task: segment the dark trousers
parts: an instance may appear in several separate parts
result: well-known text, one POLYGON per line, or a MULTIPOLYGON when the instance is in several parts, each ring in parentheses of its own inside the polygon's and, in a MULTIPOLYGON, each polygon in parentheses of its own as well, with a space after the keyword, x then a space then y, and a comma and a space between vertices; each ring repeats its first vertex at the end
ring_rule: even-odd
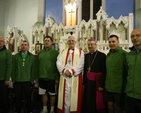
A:
POLYGON ((126 108, 125 106, 126 110, 126 113, 141 113, 141 100, 132 98, 127 96, 126 99, 126 108))
POLYGON ((26 109, 27 107, 27 113, 29 113, 33 111, 32 104, 31 96, 32 90, 32 85, 30 81, 28 82, 14 82, 13 87, 14 85, 15 97, 16 107, 16 111, 17 113, 21 113, 21 100, 23 97, 21 96, 24 96, 26 101, 27 101, 26 107, 27 105, 26 109))
POLYGON ((8 86, 5 86, 4 80, 0 80, 0 113, 8 113, 9 112, 8 101, 8 86))

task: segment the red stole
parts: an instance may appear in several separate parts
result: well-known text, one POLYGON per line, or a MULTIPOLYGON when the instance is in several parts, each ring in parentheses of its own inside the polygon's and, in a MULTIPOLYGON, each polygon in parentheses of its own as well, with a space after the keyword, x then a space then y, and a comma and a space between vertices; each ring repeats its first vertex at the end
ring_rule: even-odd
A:
MULTIPOLYGON (((82 73, 80 73, 77 77, 77 80, 76 77, 74 78, 73 78, 74 76, 72 76, 72 80, 73 82, 73 79, 76 79, 78 84, 77 86, 78 90, 76 94, 77 94, 77 101, 75 100, 76 102, 75 103, 71 102, 70 106, 71 105, 73 106, 71 106, 70 107, 70 113, 81 113, 82 96, 82 89, 83 91, 82 86, 82 73), (71 107, 74 106, 76 103, 76 110, 71 110, 71 107)), ((59 103, 58 101, 59 104, 58 107, 58 112, 56 113, 64 113, 65 111, 64 107, 65 95, 65 89, 66 81, 63 77, 61 74, 60 79, 61 79, 59 85, 59 89, 58 93, 62 95, 58 96, 59 100, 58 98, 59 103), (63 93, 62 91, 63 88, 63 93), (61 98, 62 97, 64 98, 61 98)), ((73 66, 78 65, 76 64, 78 61, 79 56, 80 58, 80 54, 79 52, 81 51, 77 50, 72 54, 73 64, 73 66)), ((63 57, 62 58, 63 62, 61 62, 65 65, 67 61, 68 57, 68 53, 69 55, 68 51, 64 50, 62 54, 63 57)), ((72 88, 71 92, 73 92, 73 90, 77 87, 73 88, 74 87, 72 83, 72 88)), ((73 95, 72 93, 71 95, 73 95)), ((72 98, 70 99, 72 100, 72 98)))

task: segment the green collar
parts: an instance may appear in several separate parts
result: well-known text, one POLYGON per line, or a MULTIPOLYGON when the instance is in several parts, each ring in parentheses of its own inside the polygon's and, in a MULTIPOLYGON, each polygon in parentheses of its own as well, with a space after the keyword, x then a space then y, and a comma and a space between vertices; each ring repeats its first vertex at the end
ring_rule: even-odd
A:
POLYGON ((22 58, 25 59, 26 58, 28 54, 26 53, 27 54, 22 54, 22 58))
POLYGON ((111 51, 110 49, 110 52, 114 52, 113 53, 118 51, 122 49, 119 45, 116 49, 111 51))

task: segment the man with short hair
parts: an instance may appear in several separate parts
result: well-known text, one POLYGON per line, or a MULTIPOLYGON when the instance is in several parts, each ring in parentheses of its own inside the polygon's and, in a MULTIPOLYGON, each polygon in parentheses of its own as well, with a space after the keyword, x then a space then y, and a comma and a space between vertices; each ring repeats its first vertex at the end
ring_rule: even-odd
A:
POLYGON ((25 96, 25 100, 27 101, 27 107, 26 105, 27 111, 27 113, 32 113, 33 110, 32 105, 31 95, 32 91, 32 86, 33 82, 35 79, 35 59, 33 54, 32 54, 28 51, 29 47, 29 43, 26 40, 21 43, 21 51, 13 56, 12 72, 12 76, 10 77, 12 77, 13 85, 15 92, 16 111, 17 113, 21 113, 21 101, 22 95, 25 96))
POLYGON ((127 69, 128 73, 127 78, 126 95, 127 95, 126 100, 126 112, 129 113, 141 113, 141 29, 134 29, 131 34, 131 40, 133 44, 133 45, 130 49, 131 51, 127 54, 126 59, 127 69))
POLYGON ((57 61, 57 67, 60 73, 60 78, 58 94, 58 112, 56 113, 81 113, 82 95, 82 72, 84 64, 84 55, 83 51, 78 49, 75 47, 76 41, 75 37, 71 35, 71 36, 68 37, 68 41, 67 42, 69 47, 70 48, 62 50, 58 56, 57 61))
POLYGON ((106 59, 106 55, 103 53, 97 50, 96 38, 91 38, 89 39, 88 40, 87 44, 89 51, 89 53, 87 54, 85 54, 84 72, 83 78, 84 92, 83 101, 83 105, 82 112, 85 113, 105 113, 105 107, 103 91, 104 91, 104 83, 106 71, 106 67, 105 63, 106 59))
POLYGON ((56 84, 58 81, 59 77, 59 73, 57 69, 56 64, 57 57, 59 53, 58 51, 53 48, 52 47, 53 41, 52 37, 48 36, 47 35, 44 39, 44 49, 40 51, 39 50, 38 57, 38 74, 37 78, 39 83, 39 94, 43 96, 42 97, 43 108, 41 112, 42 113, 49 113, 49 109, 48 111, 47 106, 48 98, 49 98, 47 94, 51 95, 50 96, 50 102, 51 108, 50 113, 54 113, 54 109, 56 96, 57 91, 56 90, 56 84))
POLYGON ((108 39, 110 50, 107 55, 106 60, 106 73, 105 90, 106 88, 105 95, 105 99, 108 103, 108 113, 115 113, 116 105, 120 113, 124 113, 125 112, 124 107, 125 100, 124 102, 125 93, 126 77, 126 69, 124 61, 125 61, 125 56, 127 52, 125 51, 120 47, 119 46, 119 37, 116 35, 110 35, 108 39))
POLYGON ((12 56, 10 51, 6 49, 5 44, 4 38, 0 36, 0 113, 7 113, 9 112, 8 101, 8 91, 9 81, 11 73, 12 65, 12 56))

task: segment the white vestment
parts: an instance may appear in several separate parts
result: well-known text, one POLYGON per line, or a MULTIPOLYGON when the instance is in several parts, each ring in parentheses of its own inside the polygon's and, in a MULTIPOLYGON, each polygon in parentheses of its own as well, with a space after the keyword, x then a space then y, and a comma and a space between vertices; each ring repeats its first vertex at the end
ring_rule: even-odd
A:
MULTIPOLYGON (((75 94, 79 93, 75 91, 78 91, 77 87, 73 86, 75 85, 78 86, 78 76, 81 72, 82 74, 84 63, 84 54, 82 50, 81 49, 81 53, 76 47, 73 52, 73 50, 68 50, 69 49, 64 50, 58 55, 57 62, 57 67, 59 71, 61 76, 60 77, 59 92, 60 93, 61 93, 60 90, 63 90, 63 86, 64 88, 65 86, 65 97, 64 105, 65 113, 69 113, 71 111, 76 111, 77 109, 77 95, 76 98, 73 94, 74 92, 74 94, 77 93, 75 94), (71 72, 72 77, 67 77, 64 73, 67 71, 65 70, 69 70, 70 74, 71 72), (64 82, 63 82, 64 80, 67 82, 64 87, 64 82), (69 51, 69 53, 67 52, 69 51), (62 82, 61 80, 62 80, 63 80, 62 82), (73 95, 73 99, 72 96, 73 95), (73 87, 75 88, 72 88, 73 87)), ((63 97, 62 99, 63 92, 62 92, 61 97, 57 97, 59 98, 58 103, 58 108, 60 109, 64 109, 62 108, 63 106, 63 97)))

